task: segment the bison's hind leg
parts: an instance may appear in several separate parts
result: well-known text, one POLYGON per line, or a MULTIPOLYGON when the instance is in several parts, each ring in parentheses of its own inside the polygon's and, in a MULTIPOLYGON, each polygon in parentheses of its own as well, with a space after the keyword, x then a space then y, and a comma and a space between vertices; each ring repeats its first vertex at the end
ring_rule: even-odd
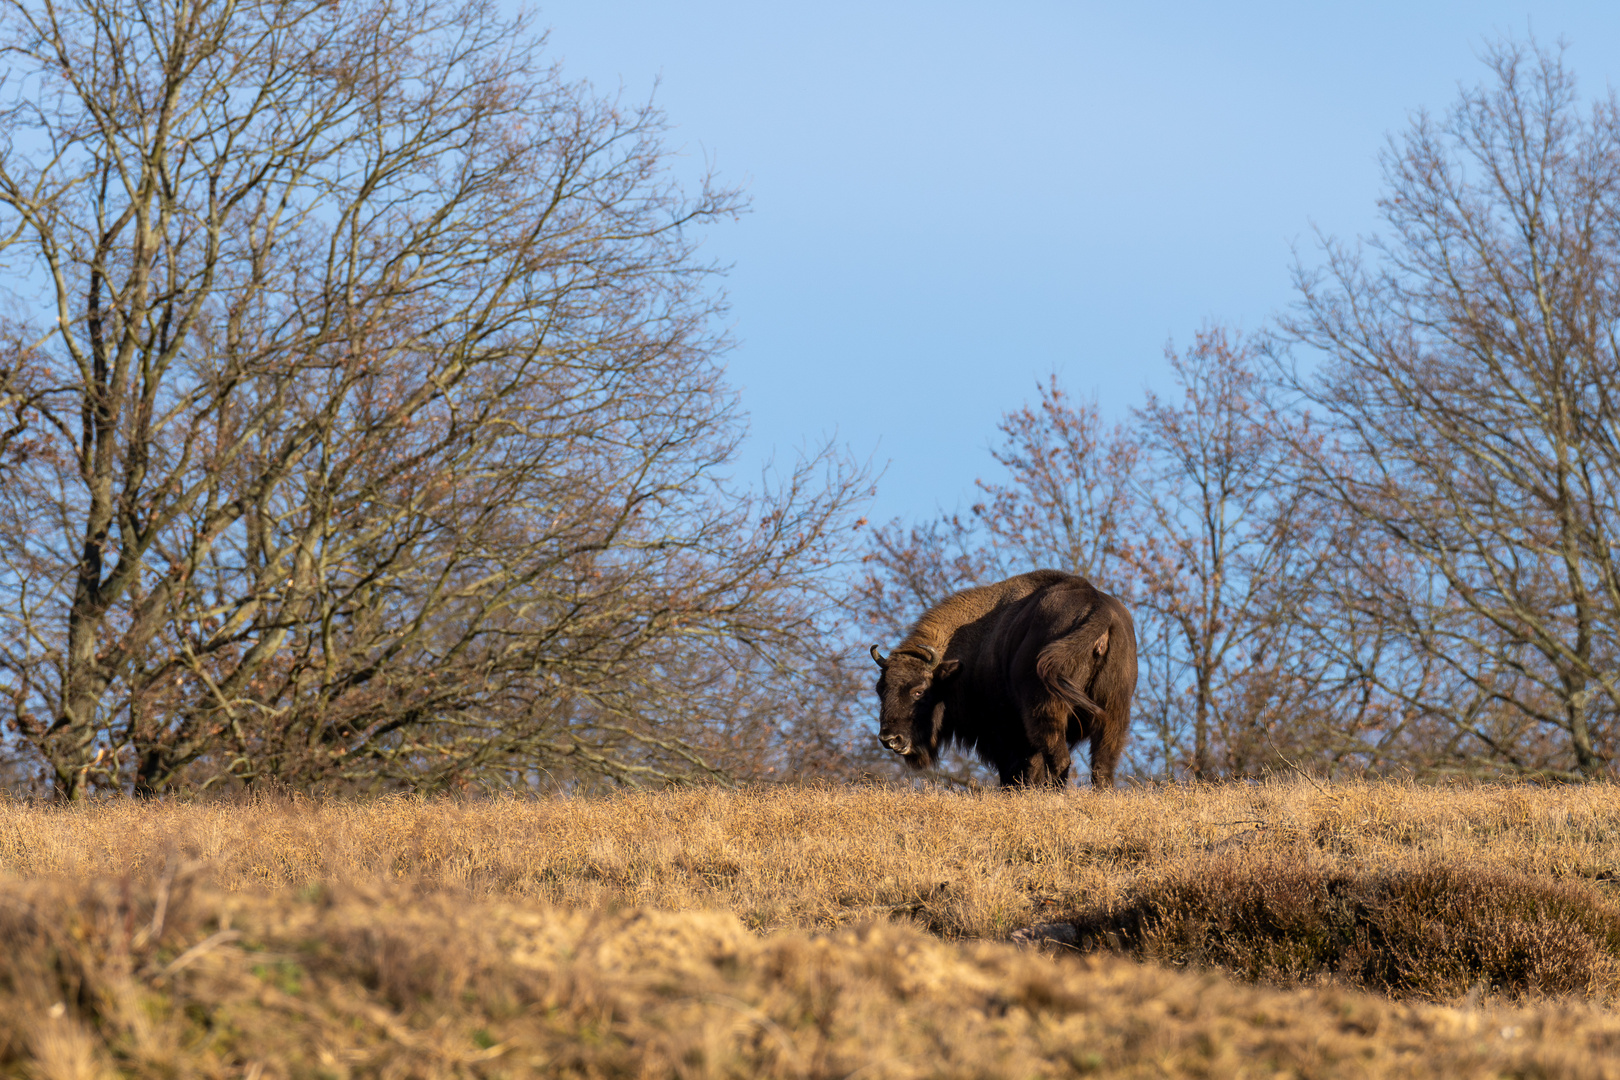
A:
POLYGON ((1090 743, 1091 780, 1093 788, 1112 789, 1115 785, 1115 773, 1123 748, 1128 728, 1128 723, 1109 722, 1114 719, 1105 715, 1098 718, 1092 729, 1090 743))

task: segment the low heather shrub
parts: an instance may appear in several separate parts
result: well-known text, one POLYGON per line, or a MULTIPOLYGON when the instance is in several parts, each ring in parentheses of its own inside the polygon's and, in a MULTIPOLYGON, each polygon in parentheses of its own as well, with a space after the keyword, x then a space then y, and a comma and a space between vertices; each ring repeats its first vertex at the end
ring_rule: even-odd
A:
POLYGON ((1443 1000, 1462 996, 1477 988, 1517 999, 1529 994, 1606 994, 1620 991, 1620 910, 1592 884, 1453 865, 1363 873, 1312 866, 1299 859, 1249 857, 1186 863, 1161 879, 1140 883, 1119 905, 1079 913, 1073 920, 1080 949, 1112 951, 1168 963, 1219 967, 1251 980, 1285 985, 1329 980, 1396 996, 1443 1000))

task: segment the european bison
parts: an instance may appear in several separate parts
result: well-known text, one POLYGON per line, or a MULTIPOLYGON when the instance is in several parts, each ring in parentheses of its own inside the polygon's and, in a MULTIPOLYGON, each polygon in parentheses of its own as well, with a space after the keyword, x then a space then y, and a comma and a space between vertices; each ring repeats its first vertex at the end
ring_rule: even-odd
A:
POLYGON ((874 644, 870 653, 883 672, 876 685, 880 701, 880 742, 919 770, 934 764, 941 747, 953 742, 969 748, 998 770, 1003 785, 1065 785, 1071 773, 1071 747, 1089 737, 1092 786, 1110 789, 1127 733, 1137 670, 1134 624, 1126 607, 1079 576, 1042 569, 991 585, 959 591, 925 612, 902 643, 885 658, 874 644))

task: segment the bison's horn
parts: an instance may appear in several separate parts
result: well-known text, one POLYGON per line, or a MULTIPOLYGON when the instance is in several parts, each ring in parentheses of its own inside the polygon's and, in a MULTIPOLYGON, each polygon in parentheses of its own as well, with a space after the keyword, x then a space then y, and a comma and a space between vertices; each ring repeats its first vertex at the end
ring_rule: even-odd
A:
POLYGON ((875 663, 880 667, 886 667, 888 663, 888 659, 880 654, 878 645, 874 643, 870 648, 870 653, 875 663))
POLYGON ((937 665, 938 661, 938 656, 932 648, 926 645, 918 645, 917 648, 927 663, 931 666, 937 665))

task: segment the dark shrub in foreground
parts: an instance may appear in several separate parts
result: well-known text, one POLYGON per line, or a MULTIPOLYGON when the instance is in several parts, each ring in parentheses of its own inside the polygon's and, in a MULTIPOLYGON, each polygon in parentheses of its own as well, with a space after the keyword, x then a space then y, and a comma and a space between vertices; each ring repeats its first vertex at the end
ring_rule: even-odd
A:
POLYGON ((1074 918, 1080 949, 1114 951, 1163 962, 1217 966, 1249 979, 1279 983, 1335 981, 1397 996, 1447 1000, 1478 987, 1517 998, 1529 994, 1599 994, 1620 991, 1620 910, 1589 886, 1551 878, 1437 866, 1414 871, 1357 873, 1319 869, 1288 860, 1259 861, 1217 860, 1141 887, 1112 912, 1085 912, 1074 918))

